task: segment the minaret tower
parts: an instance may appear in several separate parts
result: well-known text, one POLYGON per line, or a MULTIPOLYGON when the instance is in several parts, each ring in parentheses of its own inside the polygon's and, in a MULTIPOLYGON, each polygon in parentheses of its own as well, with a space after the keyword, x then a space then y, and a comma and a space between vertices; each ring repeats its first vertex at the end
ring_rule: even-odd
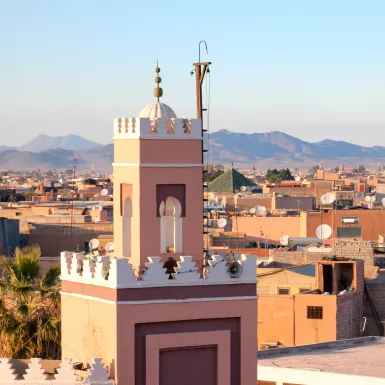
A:
MULTIPOLYGON (((237 255, 228 267, 226 256, 213 254, 202 272, 203 241, 202 232, 202 142, 201 119, 178 119, 172 109, 158 100, 144 108, 137 118, 118 118, 114 120, 114 227, 115 251, 104 255, 63 252, 61 258, 62 356, 87 366, 102 362, 115 385, 256 385, 257 326, 256 259, 255 255, 237 255), (164 266, 165 258, 174 258, 175 270, 171 273, 164 266)), ((156 67, 156 87, 154 93, 156 98, 162 97, 160 69, 156 67)))
POLYGON ((118 118, 114 120, 114 161, 113 165, 114 181, 114 233, 115 251, 117 255, 131 258, 132 266, 143 268, 148 256, 176 257, 181 254, 190 255, 197 261, 202 259, 203 252, 202 189, 202 166, 201 151, 202 143, 200 119, 179 119, 169 106, 159 101, 164 92, 160 87, 161 79, 159 75, 160 69, 157 65, 156 70, 154 96, 158 99, 155 103, 148 105, 140 112, 139 117, 129 118, 118 118))

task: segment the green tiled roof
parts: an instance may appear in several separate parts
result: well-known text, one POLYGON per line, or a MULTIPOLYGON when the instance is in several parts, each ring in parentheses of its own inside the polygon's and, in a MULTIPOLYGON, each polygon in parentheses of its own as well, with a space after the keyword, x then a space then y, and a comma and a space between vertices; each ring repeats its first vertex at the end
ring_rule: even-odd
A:
POLYGON ((208 184, 208 191, 213 192, 221 192, 219 193, 228 192, 235 192, 240 190, 241 186, 252 187, 257 185, 236 170, 232 168, 221 175, 208 184))

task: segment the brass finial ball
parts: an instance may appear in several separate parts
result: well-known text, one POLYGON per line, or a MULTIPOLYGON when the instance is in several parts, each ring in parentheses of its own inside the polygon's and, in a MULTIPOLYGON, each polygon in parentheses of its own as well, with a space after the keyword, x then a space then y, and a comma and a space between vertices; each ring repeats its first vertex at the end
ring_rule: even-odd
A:
POLYGON ((156 67, 155 70, 156 73, 159 73, 160 72, 160 68, 158 67, 156 67))
POLYGON ((154 80, 156 84, 157 82, 157 84, 161 83, 161 79, 158 75, 154 80))
POLYGON ((157 99, 158 98, 162 97, 163 93, 163 92, 162 88, 154 88, 154 95, 157 99))

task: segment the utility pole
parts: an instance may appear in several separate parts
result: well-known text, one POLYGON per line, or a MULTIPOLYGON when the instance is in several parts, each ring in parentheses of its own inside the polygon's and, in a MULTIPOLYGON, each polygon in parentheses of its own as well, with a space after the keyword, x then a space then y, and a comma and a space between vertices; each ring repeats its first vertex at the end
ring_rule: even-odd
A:
MULTIPOLYGON (((207 43, 203 40, 199 42, 198 53, 198 62, 193 64, 194 68, 190 73, 192 77, 195 72, 196 86, 196 114, 198 119, 201 119, 202 155, 202 166, 205 162, 204 155, 205 151, 207 154, 207 149, 204 149, 204 133, 208 131, 208 130, 204 128, 203 121, 203 112, 208 110, 203 107, 202 87, 206 74, 210 73, 209 67, 212 62, 201 62, 201 45, 204 43, 207 55, 208 53, 207 43)), ((203 173, 202 177, 203 181, 203 206, 207 206, 208 202, 208 196, 206 199, 205 195, 208 191, 208 183, 206 177, 208 170, 203 169, 203 173)), ((208 246, 209 242, 208 231, 208 227, 204 228, 203 235, 207 236, 206 248, 204 244, 203 250, 204 254, 203 267, 206 263, 205 257, 209 258, 209 248, 208 246)), ((203 211, 203 221, 205 218, 207 222, 207 214, 203 211)))

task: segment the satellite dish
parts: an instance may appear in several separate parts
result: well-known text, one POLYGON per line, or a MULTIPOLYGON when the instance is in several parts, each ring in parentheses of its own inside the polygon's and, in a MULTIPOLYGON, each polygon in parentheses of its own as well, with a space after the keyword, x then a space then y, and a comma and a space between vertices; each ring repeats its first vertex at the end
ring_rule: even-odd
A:
POLYGON ((297 182, 299 182, 301 180, 300 176, 296 175, 298 176, 295 176, 294 180, 297 182))
POLYGON ((102 189, 100 195, 103 196, 107 196, 108 194, 108 190, 106 189, 102 189))
POLYGON ((321 224, 323 225, 318 226, 316 230, 316 235, 319 239, 324 240, 329 238, 332 234, 332 230, 330 226, 326 224, 321 224))
POLYGON ((255 208, 251 208, 249 211, 250 214, 255 214, 256 210, 255 208))
POLYGON ((227 222, 228 221, 224 218, 220 218, 217 222, 217 226, 220 228, 224 228, 226 226, 227 222))
POLYGON ((245 186, 241 186, 240 189, 243 193, 244 192, 247 190, 247 187, 245 186))
POLYGON ((59 195, 57 195, 57 198, 60 199, 62 197, 59 193, 59 195))
POLYGON ((100 218, 96 217, 91 220, 95 223, 98 223, 100 220, 100 218))
POLYGON ((381 201, 382 204, 385 208, 385 198, 382 198, 381 201))
POLYGON ((261 206, 257 205, 256 207, 255 205, 255 209, 258 213, 260 210, 261 206))
POLYGON ((283 246, 287 246, 289 242, 289 237, 288 235, 284 235, 282 236, 281 236, 280 240, 280 244, 283 246))
POLYGON ((99 245, 99 240, 95 238, 89 241, 89 246, 91 250, 91 251, 96 250, 98 249, 99 245))
POLYGON ((259 211, 262 212, 266 212, 267 210, 266 211, 266 207, 262 206, 259 206, 259 211))
POLYGON ((328 205, 332 204, 335 200, 336 199, 334 194, 330 192, 325 194, 321 197, 321 203, 324 204, 328 205))
POLYGON ((114 242, 108 242, 105 246, 105 251, 109 253, 114 251, 114 242))

